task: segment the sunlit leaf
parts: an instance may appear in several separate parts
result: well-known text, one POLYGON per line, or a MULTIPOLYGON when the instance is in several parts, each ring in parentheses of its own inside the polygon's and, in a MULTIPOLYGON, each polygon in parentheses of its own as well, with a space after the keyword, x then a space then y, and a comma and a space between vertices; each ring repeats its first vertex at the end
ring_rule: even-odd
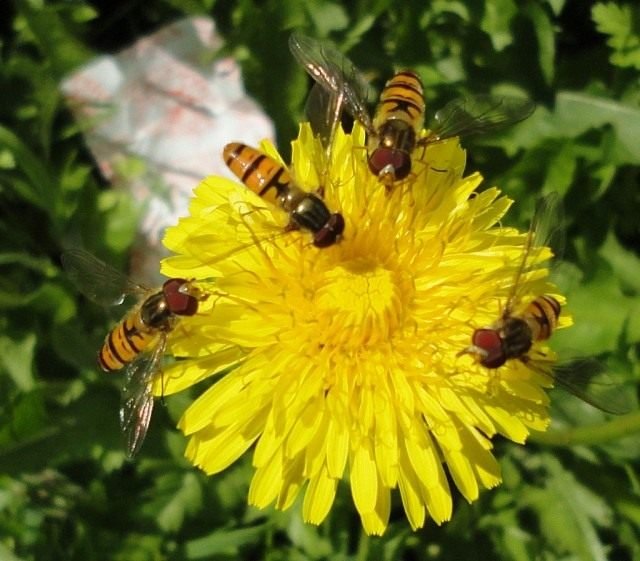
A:
POLYGON ((188 541, 185 547, 185 559, 193 560, 210 558, 217 555, 236 555, 242 546, 253 543, 263 535, 266 529, 264 525, 260 525, 249 528, 244 528, 233 530, 217 530, 203 537, 188 541))
POLYGON ((481 29, 488 34, 495 50, 500 51, 513 42, 511 27, 513 17, 517 14, 517 8, 513 0, 502 0, 495 2, 486 2, 483 17, 481 23, 481 29))
POLYGON ((580 559, 589 559, 595 561, 607 561, 606 550, 598 534, 597 527, 606 526, 611 522, 611 509, 604 498, 600 497, 579 483, 571 473, 565 470, 559 462, 548 455, 544 459, 549 474, 544 488, 528 489, 520 498, 522 502, 534 508, 540 520, 541 531, 554 546, 557 552, 562 554, 571 553, 580 559))
POLYGON ((640 12, 637 5, 610 3, 597 3, 592 8, 592 16, 599 32, 609 35, 607 43, 614 51, 611 57, 611 61, 614 65, 622 67, 634 67, 640 70, 640 12))

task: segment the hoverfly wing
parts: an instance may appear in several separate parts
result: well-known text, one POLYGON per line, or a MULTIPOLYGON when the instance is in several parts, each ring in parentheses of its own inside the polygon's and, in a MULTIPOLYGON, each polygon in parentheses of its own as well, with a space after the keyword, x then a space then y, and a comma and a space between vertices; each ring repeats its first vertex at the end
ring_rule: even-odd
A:
POLYGON ((538 199, 530 228, 533 232, 532 237, 532 243, 534 247, 543 247, 547 246, 551 248, 555 259, 561 258, 564 252, 565 239, 564 214, 562 200, 559 194, 555 192, 551 192, 538 199))
POLYGON ((128 277, 86 251, 79 249, 71 249, 64 252, 61 257, 62 264, 68 276, 81 292, 87 297, 96 303, 102 305, 118 305, 122 303, 127 295, 146 291, 147 289, 131 281, 128 277))
MULTIPOLYGON (((322 194, 326 185, 328 171, 333 159, 333 140, 341 124, 342 106, 339 97, 334 93, 328 91, 317 82, 311 89, 305 105, 305 113, 315 137, 319 140, 324 150, 324 155, 322 161, 314 160, 319 183, 318 192, 322 194)), ((295 177, 295 171, 292 166, 289 166, 291 172, 295 177)))
POLYGON ((551 377, 555 385, 592 406, 607 413, 618 415, 629 413, 633 409, 621 391, 621 387, 607 380, 604 366, 594 358, 581 358, 555 366, 552 370, 545 372, 547 376, 551 377))
MULTIPOLYGON (((562 245, 564 230, 562 224, 563 216, 561 199, 557 193, 553 192, 539 199, 536 204, 535 212, 530 225, 522 252, 522 256, 513 278, 510 291, 502 315, 509 315, 513 310, 513 306, 519 299, 519 290, 522 286, 522 275, 532 269, 540 250, 552 241, 557 244, 562 245)), ((559 246, 554 254, 557 255, 563 251, 559 246)))
POLYGON ((126 367, 126 379, 122 391, 120 413, 120 425, 125 438, 127 456, 132 459, 139 451, 144 441, 150 422, 154 405, 154 398, 152 392, 152 383, 155 376, 160 370, 162 360, 166 347, 166 334, 162 333, 158 342, 151 353, 142 353, 126 367))
POLYGON ((373 131, 373 126, 367 106, 367 97, 368 85, 361 73, 349 59, 329 44, 306 36, 298 32, 293 32, 289 39, 289 46, 293 55, 315 81, 324 89, 335 97, 334 102, 340 112, 344 108, 370 132, 373 131))
POLYGON ((305 114, 316 137, 319 138, 325 150, 330 146, 336 130, 337 126, 339 126, 342 109, 339 98, 336 94, 327 90, 319 84, 317 82, 312 88, 307 98, 305 106, 305 114))
POLYGON ((435 114, 434 121, 431 127, 430 139, 442 140, 457 136, 463 137, 497 131, 528 118, 535 110, 536 104, 529 99, 502 96, 482 95, 476 95, 451 101, 435 114))

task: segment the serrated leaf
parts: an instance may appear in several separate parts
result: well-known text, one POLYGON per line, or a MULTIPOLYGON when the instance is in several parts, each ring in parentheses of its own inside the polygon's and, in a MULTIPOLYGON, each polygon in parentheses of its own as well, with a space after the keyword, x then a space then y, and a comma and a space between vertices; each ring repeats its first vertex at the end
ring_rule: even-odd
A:
POLYGON ((555 458, 545 454, 543 460, 549 474, 544 488, 528 488, 521 498, 522 502, 533 508, 538 514, 541 530, 547 540, 553 544, 559 553, 572 553, 579 559, 586 561, 607 561, 606 551, 598 535, 597 528, 610 525, 612 516, 611 509, 605 500, 592 492, 576 480, 575 476, 564 468, 555 458))
POLYGON ((609 36, 607 43, 614 51, 610 58, 612 64, 621 67, 633 67, 640 70, 640 11, 637 6, 633 7, 627 4, 618 4, 612 3, 598 3, 592 7, 592 16, 598 31, 609 36))
POLYGON ((610 163, 625 164, 640 164, 640 143, 636 142, 640 135, 640 108, 625 104, 612 99, 575 91, 560 91, 557 96, 554 110, 550 112, 540 105, 531 117, 518 126, 513 136, 513 141, 519 146, 530 148, 542 143, 547 139, 567 138, 572 139, 583 134, 588 130, 610 125, 616 135, 611 145, 610 163))

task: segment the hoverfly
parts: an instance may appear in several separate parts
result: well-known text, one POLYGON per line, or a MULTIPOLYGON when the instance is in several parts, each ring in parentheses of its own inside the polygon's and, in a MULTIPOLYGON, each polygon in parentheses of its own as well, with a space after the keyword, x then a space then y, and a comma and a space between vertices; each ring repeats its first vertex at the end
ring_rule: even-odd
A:
POLYGON ((551 294, 538 295, 523 307, 521 291, 525 274, 533 269, 537 251, 547 245, 552 234, 560 228, 560 201, 555 193, 545 197, 539 201, 527 235, 521 259, 514 275, 510 291, 504 304, 500 317, 491 326, 474 329, 471 339, 471 344, 459 352, 458 356, 469 354, 481 365, 492 370, 499 368, 509 361, 518 360, 552 379, 554 384, 589 404, 606 412, 620 414, 625 409, 588 391, 583 385, 599 367, 597 361, 590 359, 579 360, 572 364, 559 364, 550 369, 543 355, 539 356, 530 353, 535 342, 548 340, 557 327, 561 312, 561 303, 551 294), (580 375, 583 370, 582 381, 575 375, 580 375))
POLYGON ((179 278, 168 279, 159 289, 150 289, 134 283, 122 274, 84 250, 74 249, 64 252, 61 259, 65 270, 80 292, 96 303, 104 305, 121 305, 127 295, 136 294, 140 300, 107 335, 98 355, 98 364, 104 372, 115 372, 125 368, 126 378, 122 392, 119 416, 121 428, 125 436, 127 455, 132 459, 140 450, 148 429, 154 405, 152 390, 153 381, 160 372, 169 335, 181 317, 192 316, 197 313, 199 304, 206 297, 190 281, 179 278))
POLYGON ((329 44, 294 31, 289 40, 290 51, 317 83, 332 99, 333 112, 338 115, 343 108, 364 127, 367 134, 368 167, 388 189, 394 182, 403 180, 410 174, 412 165, 411 158, 416 148, 457 136, 464 137, 498 130, 525 119, 535 110, 535 104, 529 100, 501 96, 479 95, 453 100, 434 115, 435 123, 426 136, 420 136, 424 125, 425 108, 423 84, 417 74, 409 70, 397 71, 384 87, 373 118, 371 118, 366 102, 366 82, 359 71, 352 62, 329 44))
POLYGON ((290 220, 286 230, 301 229, 310 231, 313 235, 313 245, 319 248, 329 247, 339 240, 343 232, 345 224, 343 216, 339 213, 331 213, 321 197, 313 193, 307 192, 296 185, 286 168, 267 155, 243 143, 231 143, 226 145, 223 151, 223 157, 226 164, 245 186, 270 203, 278 205, 289 214, 290 220))

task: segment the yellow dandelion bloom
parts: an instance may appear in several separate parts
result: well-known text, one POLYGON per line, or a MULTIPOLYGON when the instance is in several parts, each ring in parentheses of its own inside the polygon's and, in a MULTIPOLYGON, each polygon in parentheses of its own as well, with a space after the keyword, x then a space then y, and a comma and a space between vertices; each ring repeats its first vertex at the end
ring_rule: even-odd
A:
MULTIPOLYGON (((468 345, 474 328, 490 325, 499 317, 520 260, 527 235, 499 224, 511 204, 495 187, 476 194, 481 175, 462 176, 466 156, 455 138, 417 150, 412 175, 389 193, 367 168, 363 131, 356 127, 354 134, 337 133, 323 195, 329 208, 344 214, 344 239, 327 249, 313 248, 308 232, 282 232, 288 217, 235 181, 209 176, 196 188, 189 215, 166 233, 165 245, 176 254, 163 262, 163 274, 197 279, 212 293, 197 316, 185 319, 171 336, 171 353, 182 358, 166 370, 161 392, 174 393, 218 373, 225 373, 187 409, 178 426, 189 439, 185 456, 209 475, 222 471, 253 446, 254 473, 248 501, 258 507, 288 508, 302 491, 304 520, 319 525, 330 511, 340 480, 348 480, 355 505, 367 534, 382 534, 388 524, 392 490, 397 488, 412 528, 421 528, 429 515, 438 525, 452 517, 452 482, 469 502, 477 499, 480 490, 500 483, 500 469, 492 453, 492 437, 498 433, 516 442, 524 442, 530 429, 543 430, 548 424, 547 378, 516 359, 493 371, 458 353, 468 345)), ((293 146, 292 166, 299 186, 314 191, 320 182, 314 163, 323 160, 324 151, 305 124, 293 146)), ((523 301, 549 291, 545 268, 523 275, 523 301)), ((280 162, 276 149, 266 142, 261 149, 280 162)))

